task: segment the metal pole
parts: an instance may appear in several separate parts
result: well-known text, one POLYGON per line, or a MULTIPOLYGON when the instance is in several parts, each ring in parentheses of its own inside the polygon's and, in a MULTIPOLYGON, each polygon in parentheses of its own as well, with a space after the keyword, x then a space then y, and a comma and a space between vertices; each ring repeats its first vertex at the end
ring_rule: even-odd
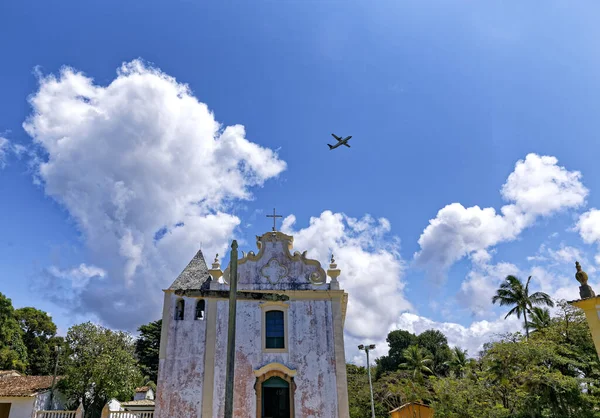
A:
POLYGON ((228 335, 227 360, 226 371, 225 404, 224 418, 232 418, 233 414, 233 393, 234 373, 235 351, 236 314, 237 284, 238 245, 236 240, 233 240, 231 247, 230 266, 230 283, 229 306, 228 335))
POLYGON ((49 399, 49 410, 53 410, 52 404, 54 396, 55 385, 57 373, 58 363, 59 362, 60 346, 56 345, 58 346, 55 346, 56 357, 54 371, 52 383, 50 396, 49 399))
POLYGON ((371 378, 370 364, 369 361, 369 347, 365 347, 365 349, 367 357, 367 365, 368 375, 370 390, 371 407, 372 413, 372 418, 375 418, 375 413, 373 395, 373 390, 371 378))

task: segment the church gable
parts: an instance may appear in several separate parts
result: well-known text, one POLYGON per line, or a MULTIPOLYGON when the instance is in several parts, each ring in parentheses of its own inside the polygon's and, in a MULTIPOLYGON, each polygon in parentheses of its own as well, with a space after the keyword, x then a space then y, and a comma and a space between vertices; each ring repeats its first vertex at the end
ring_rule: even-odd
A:
MULTIPOLYGON (((247 254, 242 253, 242 257, 238 262, 238 288, 250 290, 267 290, 271 289, 284 290, 323 290, 328 288, 326 281, 326 274, 318 261, 306 258, 306 250, 303 254, 296 250, 292 255, 293 237, 274 230, 257 237, 258 255, 252 251, 247 254)), ((224 281, 229 284, 229 267, 223 274, 224 281)))

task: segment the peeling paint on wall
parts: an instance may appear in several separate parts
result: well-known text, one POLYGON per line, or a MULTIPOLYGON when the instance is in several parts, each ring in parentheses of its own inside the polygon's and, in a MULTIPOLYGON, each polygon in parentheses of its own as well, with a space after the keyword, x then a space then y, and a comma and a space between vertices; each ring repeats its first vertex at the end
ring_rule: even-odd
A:
MULTIPOLYGON (((167 318, 162 319, 168 321, 168 337, 166 358, 159 361, 159 379, 157 387, 156 418, 188 418, 201 416, 203 378, 204 374, 204 352, 206 329, 206 319, 200 320, 194 319, 196 299, 190 298, 183 298, 185 302, 184 320, 174 320, 174 312, 167 318)), ((172 295, 171 306, 176 306, 177 297, 172 295)))

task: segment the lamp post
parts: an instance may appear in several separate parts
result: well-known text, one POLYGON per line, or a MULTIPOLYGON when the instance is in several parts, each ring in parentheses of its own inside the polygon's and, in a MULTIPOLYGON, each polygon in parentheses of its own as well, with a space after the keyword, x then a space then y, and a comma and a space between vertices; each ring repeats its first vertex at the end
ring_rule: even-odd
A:
POLYGON ((373 395, 373 390, 372 385, 370 368, 369 359, 369 351, 375 349, 376 346, 373 344, 367 346, 363 346, 362 344, 358 346, 359 350, 363 350, 366 352, 367 360, 367 367, 369 383, 370 391, 371 406, 372 414, 372 418, 375 418, 375 413, 373 395))
POLYGON ((62 346, 58 345, 54 347, 56 354, 55 364, 51 390, 49 400, 49 409, 53 411, 53 407, 52 405, 54 398, 55 385, 56 381, 58 367, 59 357, 61 351, 61 347, 62 346))

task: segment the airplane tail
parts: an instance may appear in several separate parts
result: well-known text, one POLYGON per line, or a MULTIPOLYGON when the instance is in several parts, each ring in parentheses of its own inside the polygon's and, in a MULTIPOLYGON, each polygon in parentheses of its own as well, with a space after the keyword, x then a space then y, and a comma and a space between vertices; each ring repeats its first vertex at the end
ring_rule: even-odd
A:
POLYGON ((331 150, 332 149, 335 147, 331 146, 333 145, 327 144, 331 150))

